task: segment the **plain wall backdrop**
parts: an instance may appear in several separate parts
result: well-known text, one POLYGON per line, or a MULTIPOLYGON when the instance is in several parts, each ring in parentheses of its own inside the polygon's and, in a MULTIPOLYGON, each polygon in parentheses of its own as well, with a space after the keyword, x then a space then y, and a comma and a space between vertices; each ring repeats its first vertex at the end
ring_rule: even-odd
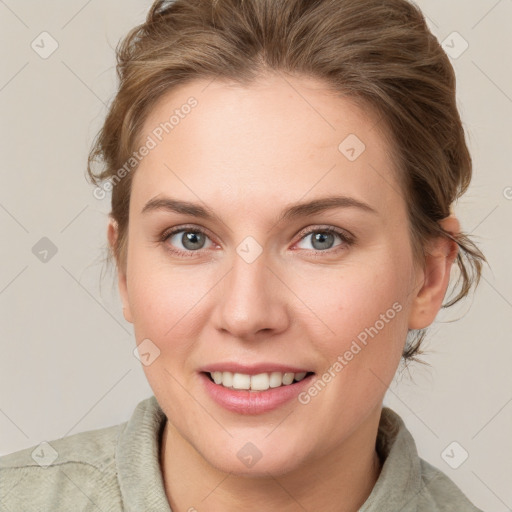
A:
MULTIPOLYGON (((100 127, 116 86, 114 49, 119 39, 144 19, 150 0, 46 0, 0 0, 0 53, 1 163, 0 208, 1 244, 0 289, 0 455, 79 432, 109 426, 128 420, 137 402, 153 394, 133 352, 135 345, 132 326, 125 322, 113 274, 103 271, 110 195, 100 201, 93 196, 93 187, 85 181, 86 157, 93 139, 100 127)), ((511 235, 512 205, 512 61, 512 0, 423 0, 419 3, 434 34, 442 41, 456 71, 458 101, 474 162, 474 178, 471 188, 455 208, 464 230, 475 235, 489 262, 474 298, 452 310, 443 311, 429 331, 425 360, 432 366, 415 365, 397 375, 384 403, 398 412, 414 435, 421 456, 451 477, 480 509, 502 512, 512 509, 512 394, 510 324, 512 309, 511 235)))

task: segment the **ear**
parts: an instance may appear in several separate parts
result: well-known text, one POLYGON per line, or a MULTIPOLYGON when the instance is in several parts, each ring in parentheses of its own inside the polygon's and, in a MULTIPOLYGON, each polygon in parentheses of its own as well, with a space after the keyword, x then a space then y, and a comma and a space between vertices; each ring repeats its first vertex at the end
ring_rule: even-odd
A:
MULTIPOLYGON (((118 286, 120 295, 123 305, 123 314, 126 321, 133 323, 133 322, 128 295, 126 273, 121 267, 118 260, 116 258, 116 263, 118 278, 118 286)), ((118 224, 111 216, 107 230, 107 237, 112 253, 115 254, 115 249, 118 237, 118 224)))
MULTIPOLYGON (((441 307, 449 284, 451 267, 457 256, 458 246, 454 241, 444 236, 439 236, 431 241, 427 248, 424 268, 419 270, 409 317, 409 329, 416 330, 425 328, 432 324, 441 307)), ((460 224, 456 217, 450 216, 439 222, 442 228, 454 236, 460 233, 460 224)))

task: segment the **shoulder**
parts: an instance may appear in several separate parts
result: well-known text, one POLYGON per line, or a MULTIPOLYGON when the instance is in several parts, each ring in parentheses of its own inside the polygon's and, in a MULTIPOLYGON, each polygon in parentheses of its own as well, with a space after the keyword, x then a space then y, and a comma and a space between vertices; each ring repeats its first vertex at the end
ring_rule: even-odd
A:
POLYGON ((383 464, 381 473, 371 494, 361 512, 376 512, 401 510, 403 512, 483 512, 474 506, 461 490, 446 474, 423 459, 419 457, 414 439, 399 415, 389 408, 384 407, 381 416, 376 447, 383 464))
POLYGON ((53 510, 65 510, 89 507, 97 501, 106 501, 98 494, 107 494, 110 502, 120 502, 116 472, 116 447, 119 436, 127 423, 114 426, 80 433, 46 442, 0 457, 0 502, 11 510, 41 510, 51 505, 53 510))
POLYGON ((473 505, 458 486, 443 472, 426 461, 420 458, 421 478, 421 489, 418 498, 418 512, 426 511, 453 512, 483 512, 473 505))
POLYGON ((106 460, 113 455, 119 431, 127 424, 123 423, 115 426, 83 432, 46 442, 18 451, 0 457, 0 470, 34 467, 39 468, 54 466, 70 463, 86 464, 101 470, 106 460))

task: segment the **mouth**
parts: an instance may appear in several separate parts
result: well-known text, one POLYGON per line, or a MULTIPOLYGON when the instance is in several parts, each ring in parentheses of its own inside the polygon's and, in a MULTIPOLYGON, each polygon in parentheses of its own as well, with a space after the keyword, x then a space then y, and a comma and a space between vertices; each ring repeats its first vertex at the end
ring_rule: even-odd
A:
POLYGON ((272 389, 290 386, 300 382, 314 374, 314 372, 269 372, 264 372, 253 375, 227 371, 215 371, 211 372, 201 372, 212 382, 230 390, 260 392, 272 389))
POLYGON ((316 374, 303 366, 294 366, 273 362, 263 362, 248 364, 232 361, 225 361, 210 364, 199 369, 200 380, 206 395, 218 405, 227 410, 236 414, 251 415, 267 413, 287 404, 292 403, 303 390, 310 386, 316 374))

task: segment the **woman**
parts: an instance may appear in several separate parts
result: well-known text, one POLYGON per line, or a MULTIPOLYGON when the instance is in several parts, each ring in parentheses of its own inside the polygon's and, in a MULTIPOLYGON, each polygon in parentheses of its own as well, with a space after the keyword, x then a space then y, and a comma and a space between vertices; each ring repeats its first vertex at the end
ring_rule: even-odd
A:
POLYGON ((391 511, 478 510, 443 473, 418 457, 414 442, 399 416, 381 404, 401 359, 412 360, 420 353, 422 335, 442 307, 465 297, 479 278, 483 255, 462 231, 450 208, 471 182, 471 161, 456 105, 454 72, 445 53, 427 27, 420 11, 406 0, 286 0, 179 0, 154 3, 144 24, 132 30, 118 49, 119 89, 88 161, 97 197, 112 191, 112 209, 107 238, 117 267, 124 317, 134 325, 138 355, 155 396, 140 403, 126 424, 63 438, 49 444, 55 459, 46 465, 48 452, 21 451, 2 458, 0 495, 8 510, 58 510, 209 511, 256 510, 391 511), (447 295, 452 264, 460 269, 459 289, 447 295), (100 172, 92 169, 95 159, 104 163, 100 172))

